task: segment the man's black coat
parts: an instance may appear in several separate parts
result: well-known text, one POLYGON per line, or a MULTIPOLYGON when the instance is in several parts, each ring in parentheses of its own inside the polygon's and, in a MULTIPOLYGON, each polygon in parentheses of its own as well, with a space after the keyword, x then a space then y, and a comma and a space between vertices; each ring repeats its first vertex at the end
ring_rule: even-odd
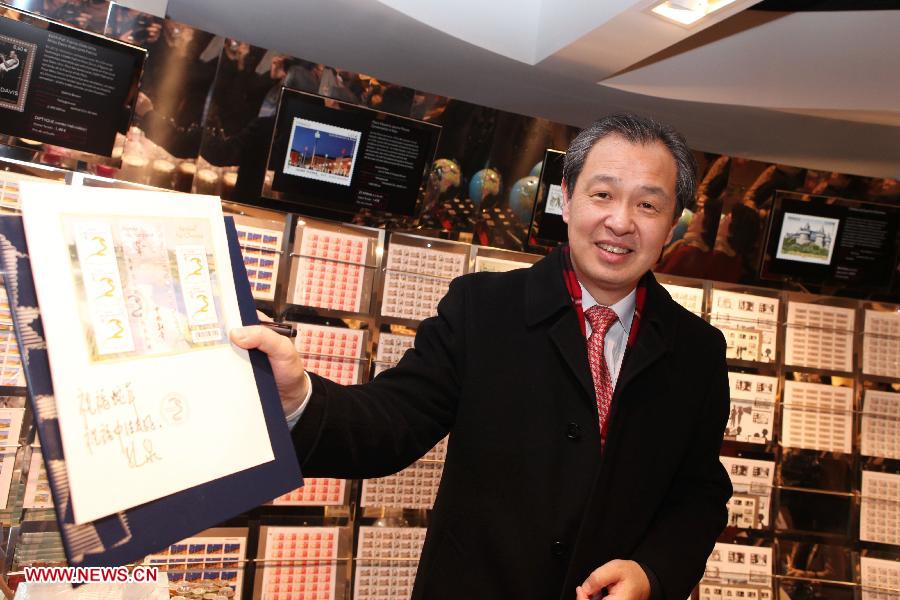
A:
POLYGON ((584 338, 563 279, 561 252, 555 251, 528 270, 467 275, 454 280, 435 317, 421 322, 414 346, 397 365, 366 385, 343 387, 313 375, 313 395, 293 434, 304 475, 357 479, 385 476, 407 467, 450 431, 446 463, 418 571, 412 599, 574 599, 575 589, 591 571, 612 559, 631 559, 646 565, 656 574, 666 600, 684 600, 702 575, 707 557, 726 522, 731 485, 718 457, 729 404, 724 338, 717 330, 676 304, 648 272, 644 279, 648 292, 636 339, 624 360, 613 399, 608 441, 601 459, 597 410, 584 338))

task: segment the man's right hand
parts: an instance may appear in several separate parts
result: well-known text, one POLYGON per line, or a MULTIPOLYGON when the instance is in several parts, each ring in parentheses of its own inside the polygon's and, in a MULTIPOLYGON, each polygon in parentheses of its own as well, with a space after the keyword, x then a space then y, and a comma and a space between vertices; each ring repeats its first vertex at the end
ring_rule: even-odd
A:
POLYGON ((237 346, 244 349, 258 349, 267 354, 270 361, 284 412, 286 416, 293 414, 302 404, 308 394, 308 380, 304 373, 303 361, 290 339, 260 325, 233 328, 230 333, 230 339, 237 346))

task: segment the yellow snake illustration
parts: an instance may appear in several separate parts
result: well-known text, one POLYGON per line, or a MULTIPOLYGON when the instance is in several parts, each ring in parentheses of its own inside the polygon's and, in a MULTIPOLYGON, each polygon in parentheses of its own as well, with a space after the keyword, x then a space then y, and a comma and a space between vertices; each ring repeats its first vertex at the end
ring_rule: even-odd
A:
POLYGON ((98 242, 100 246, 100 249, 90 255, 89 258, 95 256, 104 257, 106 252, 108 248, 105 238, 101 236, 93 236, 91 239, 98 242))
POLYGON ((196 297, 203 302, 203 306, 195 312, 195 315, 198 315, 202 313, 207 313, 209 308, 209 301, 206 295, 200 294, 196 297))
POLYGON ((197 267, 195 271, 193 271, 187 276, 200 276, 203 270, 203 266, 200 257, 192 257, 191 260, 197 267))
POLYGON ((106 339, 121 339, 125 331, 121 321, 117 319, 112 319, 108 322, 115 325, 118 330, 106 339))
POLYGON ((116 289, 116 287, 112 279, 108 277, 104 277, 99 280, 105 282, 108 287, 108 289, 101 294, 100 297, 112 298, 116 289))

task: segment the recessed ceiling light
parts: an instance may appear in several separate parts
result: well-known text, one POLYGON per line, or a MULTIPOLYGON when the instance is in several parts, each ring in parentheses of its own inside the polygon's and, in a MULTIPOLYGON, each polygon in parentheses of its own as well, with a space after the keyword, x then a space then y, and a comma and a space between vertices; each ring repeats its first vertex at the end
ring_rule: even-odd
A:
POLYGON ((652 12, 668 20, 673 21, 682 25, 691 25, 703 18, 717 11, 734 2, 736 0, 666 0, 653 8, 652 12))

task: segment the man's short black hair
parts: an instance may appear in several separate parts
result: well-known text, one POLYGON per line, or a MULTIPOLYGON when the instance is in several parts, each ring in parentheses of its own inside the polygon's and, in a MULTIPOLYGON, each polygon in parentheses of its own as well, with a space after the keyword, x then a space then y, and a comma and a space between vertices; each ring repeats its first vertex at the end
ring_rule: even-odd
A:
POLYGON ((683 136, 671 127, 650 118, 628 113, 602 117, 580 132, 571 143, 566 153, 563 171, 567 194, 571 197, 574 191, 576 182, 582 170, 588 153, 598 141, 610 135, 617 135, 634 144, 649 144, 659 141, 669 150, 675 161, 677 169, 675 218, 680 217, 683 209, 695 196, 697 187, 696 176, 697 167, 696 162, 683 136))

